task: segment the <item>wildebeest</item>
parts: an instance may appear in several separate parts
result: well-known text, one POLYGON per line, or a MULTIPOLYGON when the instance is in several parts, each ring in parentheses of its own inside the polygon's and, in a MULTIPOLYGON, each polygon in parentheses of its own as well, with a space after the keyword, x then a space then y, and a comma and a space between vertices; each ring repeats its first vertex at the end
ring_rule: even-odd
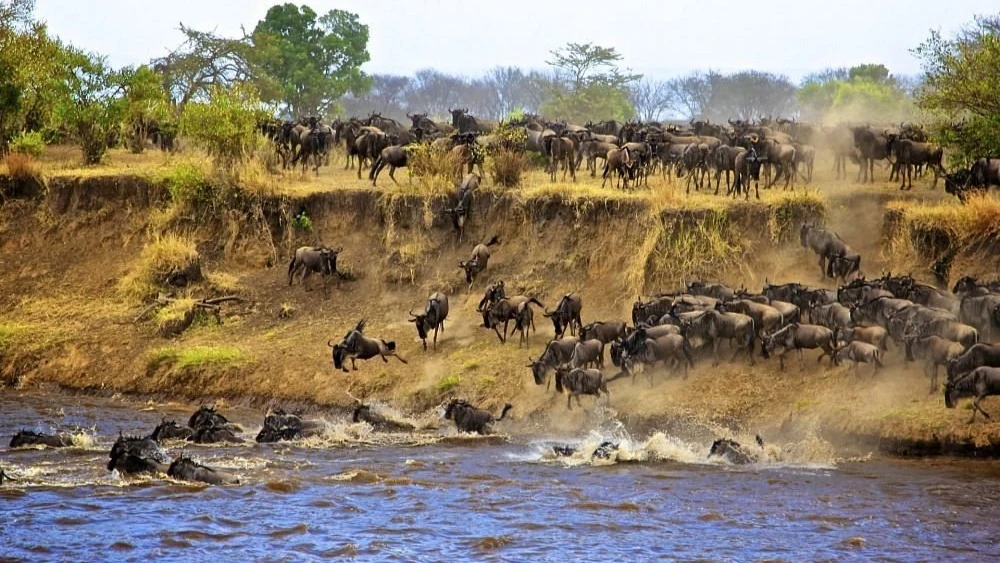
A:
POLYGON ((802 247, 811 248, 819 257, 818 265, 821 269, 821 276, 826 277, 834 277, 829 261, 836 255, 850 260, 852 267, 851 272, 847 272, 843 277, 860 268, 860 256, 850 248, 836 232, 807 223, 802 223, 800 227, 800 243, 802 247))
MULTIPOLYGON (((687 337, 687 324, 680 328, 680 334, 668 334, 658 335, 654 329, 638 328, 622 345, 624 349, 622 355, 621 363, 622 367, 622 376, 632 373, 634 384, 637 373, 634 369, 636 361, 642 366, 651 366, 658 362, 666 364, 669 360, 683 369, 683 378, 687 378, 689 368, 693 368, 694 364, 692 350, 687 337)), ((653 382, 651 374, 647 376, 651 387, 653 382)))
POLYGON ((849 342, 859 340, 876 346, 881 350, 888 351, 888 345, 889 335, 885 327, 877 326, 861 327, 838 328, 837 336, 839 341, 849 342))
MULTIPOLYGON (((717 439, 712 443, 708 457, 715 456, 725 458, 731 463, 739 465, 754 463, 759 459, 757 454, 745 451, 743 446, 737 442, 731 439, 717 439)), ((760 436, 755 436, 755 441, 759 448, 763 448, 763 442, 760 436)))
POLYGON ((72 436, 63 433, 53 434, 45 434, 21 429, 12 438, 9 444, 9 448, 15 448, 37 446, 42 446, 54 448, 62 448, 72 446, 72 436))
POLYGON ((628 148, 628 147, 610 149, 606 155, 602 176, 602 188, 604 187, 609 176, 613 173, 618 174, 618 188, 624 182, 624 188, 628 188, 628 180, 632 173, 636 164, 628 148))
POLYGON ((604 377, 599 369, 571 368, 567 366, 556 367, 556 391, 560 393, 568 390, 567 403, 567 408, 571 409, 572 398, 576 398, 578 405, 582 407, 580 400, 580 395, 595 395, 595 405, 602 391, 609 399, 610 395, 604 377))
POLYGON ((242 443, 245 441, 236 435, 230 426, 215 426, 210 423, 195 429, 194 434, 188 438, 189 441, 200 444, 223 443, 242 443))
POLYGON ((392 145, 381 150, 380 154, 373 163, 369 176, 373 186, 376 186, 378 176, 382 169, 389 166, 389 177, 393 182, 398 184, 394 177, 394 173, 397 168, 408 166, 408 155, 404 147, 397 145, 392 145))
POLYGON ((532 374, 536 385, 540 385, 545 381, 547 384, 547 391, 551 382, 546 380, 546 376, 548 372, 553 370, 558 366, 564 364, 569 363, 579 339, 572 337, 555 340, 551 340, 547 345, 541 356, 537 360, 533 360, 529 357, 529 363, 528 367, 532 369, 532 374))
POLYGON ((877 374, 879 369, 883 367, 882 360, 882 351, 876 346, 856 340, 849 343, 844 346, 837 349, 834 354, 834 363, 838 365, 844 360, 849 360, 853 362, 855 375, 859 376, 859 368, 861 363, 873 364, 873 377, 877 374))
POLYGON ((489 434, 490 426, 494 423, 503 420, 512 407, 511 403, 506 403, 498 417, 494 417, 492 413, 483 409, 476 408, 463 399, 453 399, 448 403, 443 418, 453 420, 459 432, 476 433, 483 435, 489 434))
POLYGON ((0 486, 2 486, 5 480, 14 481, 19 480, 12 477, 7 473, 5 471, 1 466, 0 468, 0 486))
POLYGON ((406 360, 398 354, 395 342, 382 339, 370 338, 363 335, 366 322, 363 318, 344 338, 341 343, 335 345, 329 340, 328 345, 332 350, 332 357, 335 368, 348 373, 344 360, 351 359, 352 370, 357 370, 355 360, 367 360, 379 356, 385 363, 389 363, 387 357, 396 357, 402 364, 407 364, 406 360))
POLYGON ((889 149, 895 157, 898 171, 901 182, 900 189, 912 189, 912 170, 919 166, 926 166, 932 169, 934 176, 932 188, 936 188, 939 176, 946 175, 942 165, 943 151, 941 147, 928 143, 919 142, 908 139, 898 139, 894 136, 890 136, 889 143, 889 149))
POLYGON ((475 278, 480 272, 486 271, 491 254, 489 248, 490 247, 500 244, 500 240, 498 236, 494 235, 490 240, 485 243, 476 245, 473 249, 469 261, 459 261, 459 267, 465 271, 466 275, 466 280, 469 285, 470 292, 475 278))
POLYGON ((1000 367, 1000 346, 980 343, 968 348, 962 355, 948 363, 947 372, 947 376, 949 380, 954 380, 963 375, 979 367, 985 366, 992 367, 1000 367))
POLYGON ((461 243, 464 235, 464 228, 471 214, 471 208, 473 200, 473 191, 477 189, 481 178, 475 174, 467 174, 461 182, 457 196, 457 202, 454 207, 446 208, 445 211, 450 216, 457 235, 457 241, 461 243))
POLYGON ((571 368, 578 368, 592 366, 599 368, 604 367, 602 362, 604 345, 600 340, 592 339, 594 340, 582 340, 575 346, 568 363, 571 368))
POLYGON ((188 427, 194 430, 204 427, 210 426, 224 428, 228 428, 235 432, 240 432, 243 430, 237 425, 232 423, 224 416, 216 411, 216 407, 203 405, 189 418, 188 427))
POLYGON ((723 339, 736 340, 736 346, 732 360, 743 350, 746 354, 750 365, 754 365, 753 351, 756 334, 753 318, 739 313, 723 313, 712 308, 703 312, 691 321, 691 326, 689 330, 689 337, 699 337, 706 341, 711 341, 713 348, 713 366, 719 364, 718 355, 719 347, 723 339))
POLYGON ((291 286, 295 275, 301 271, 300 282, 308 292, 308 288, 305 283, 306 278, 314 272, 319 273, 324 279, 324 292, 327 288, 327 279, 337 275, 339 285, 339 274, 336 263, 337 258, 342 251, 342 247, 330 248, 323 246, 314 247, 306 246, 297 249, 288 266, 288 285, 291 286))
POLYGON ((765 159, 759 155, 753 147, 749 149, 738 153, 734 159, 735 177, 731 192, 734 197, 737 197, 741 191, 745 192, 745 199, 748 200, 750 193, 750 181, 753 180, 755 195, 756 199, 760 200, 759 191, 759 187, 760 169, 765 159))
POLYGON ((352 414, 352 423, 364 422, 370 425, 375 429, 379 431, 400 431, 407 432, 415 430, 415 427, 410 423, 393 420, 374 410, 368 405, 363 404, 359 401, 352 414))
POLYGON ((522 340, 527 338, 526 330, 534 328, 533 321, 533 314, 530 307, 533 303, 544 309, 544 305, 534 297, 520 296, 504 297, 495 302, 491 302, 483 312, 485 328, 493 328, 502 344, 507 340, 510 320, 515 322, 514 330, 521 330, 522 340), (499 332, 501 322, 503 326, 503 333, 499 332))
POLYGON ((969 171, 968 185, 983 188, 987 188, 990 186, 1000 186, 1000 158, 980 158, 974 162, 969 171))
POLYGON ((299 414, 287 413, 280 409, 276 409, 265 414, 264 425, 254 440, 259 443, 271 443, 281 441, 287 441, 311 437, 320 434, 322 430, 322 423, 315 421, 304 420, 299 414))
POLYGON ((576 335, 578 329, 582 328, 582 321, 580 316, 582 308, 582 298, 579 294, 573 293, 568 293, 563 296, 558 303, 553 311, 544 311, 543 315, 548 318, 553 322, 555 333, 555 338, 562 338, 568 327, 571 335, 576 335))
POLYGON ((156 427, 150 435, 151 438, 158 443, 167 440, 187 440, 192 436, 193 432, 191 428, 183 426, 172 420, 168 420, 164 418, 156 427))
POLYGON ((231 473, 219 470, 198 463, 183 455, 169 465, 167 471, 167 475, 173 478, 186 481, 193 481, 216 485, 236 485, 240 484, 239 478, 235 475, 231 473))
POLYGON ((434 292, 428 299, 425 310, 422 314, 414 314, 411 310, 409 313, 410 317, 409 321, 415 323, 419 338, 422 340, 424 350, 427 350, 426 340, 430 331, 433 330, 433 345, 435 350, 439 329, 442 333, 444 329, 444 322, 447 318, 449 306, 447 294, 439 292, 434 292))
POLYGON ((784 357, 789 351, 797 350, 800 358, 800 368, 804 368, 804 349, 821 349, 822 353, 817 357, 817 362, 821 361, 824 356, 829 356, 832 365, 836 345, 835 338, 835 332, 824 326, 807 324, 792 323, 773 333, 762 337, 762 354, 765 358, 777 352, 779 360, 779 370, 784 371, 784 357))
POLYGON ((930 378, 930 394, 937 391, 937 378, 938 366, 943 366, 947 369, 950 362, 961 356, 965 350, 961 344, 933 335, 922 337, 914 335, 909 335, 904 338, 906 361, 925 360, 924 371, 930 378))
POLYGON ((108 471, 117 471, 122 474, 129 474, 155 472, 163 473, 167 470, 170 460, 152 438, 127 436, 120 434, 109 453, 108 471))
POLYGON ((968 423, 974 423, 977 410, 982 413, 985 418, 989 419, 990 415, 980 406, 980 402, 988 396, 1000 395, 1000 368, 984 366, 975 369, 971 372, 955 380, 950 380, 946 383, 945 392, 945 404, 947 408, 955 408, 958 398, 973 396, 972 415, 968 423))
POLYGON ((874 181, 874 161, 879 160, 885 160, 888 156, 888 136, 885 131, 879 131, 870 127, 851 127, 857 156, 859 160, 859 168, 857 182, 874 181))

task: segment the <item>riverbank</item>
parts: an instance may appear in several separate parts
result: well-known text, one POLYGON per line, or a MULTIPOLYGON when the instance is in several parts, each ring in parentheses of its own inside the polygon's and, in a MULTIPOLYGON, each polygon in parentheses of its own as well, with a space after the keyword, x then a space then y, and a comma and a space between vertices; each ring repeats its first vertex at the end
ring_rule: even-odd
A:
MULTIPOLYGON (((536 183, 511 191, 481 190, 463 243, 457 244, 444 211, 449 198, 408 185, 373 189, 343 173, 326 191, 310 181, 308 190, 243 189, 177 169, 136 175, 57 173, 47 177, 42 190, 6 200, 0 213, 0 281, 7 290, 0 297, 0 381, 19 388, 50 383, 75 392, 209 400, 220 398, 252 406, 287 405, 343 410, 357 397, 383 400, 409 411, 426 411, 457 395, 491 408, 511 401, 518 419, 555 428, 574 428, 593 414, 593 408, 566 410, 563 398, 534 385, 525 364, 540 353, 552 330, 540 313, 528 348, 500 344, 493 332, 482 329, 475 308, 486 280, 504 279, 508 292, 533 294, 551 308, 564 292, 579 292, 584 298, 584 319, 627 319, 635 297, 669 289, 691 276, 757 289, 766 281, 820 284, 812 256, 797 246, 797 228, 802 221, 826 219, 864 255, 866 272, 893 265, 882 241, 886 205, 900 196, 885 187, 864 191, 822 182, 824 195, 767 191, 762 201, 738 202, 707 196, 685 197, 682 187, 653 182, 649 192, 624 193, 582 181, 581 185, 536 183), (162 327, 173 320, 171 308, 139 318, 156 296, 122 280, 140 279, 179 256, 194 257, 203 278, 183 288, 151 285, 158 291, 173 291, 183 307, 203 298, 239 297, 221 305, 221 325, 210 315, 196 315, 179 336, 163 337, 162 327), (337 264, 350 275, 325 298, 317 279, 312 292, 287 282, 286 263, 295 247, 321 242, 345 248, 337 264), (364 317, 368 335, 395 341, 408 363, 359 362, 358 372, 333 371, 327 346, 364 317), (451 296, 451 312, 437 350, 423 351, 405 312, 419 309, 434 290, 451 296), (499 235, 487 273, 469 294, 458 266, 475 243, 499 235)), ((612 383, 611 414, 636 427, 694 419, 721 430, 758 430, 775 435, 829 435, 841 442, 877 440, 880 449, 897 454, 995 455, 992 444, 1000 444, 1000 424, 964 425, 966 411, 945 410, 940 396, 929 397, 919 368, 891 357, 891 370, 856 380, 848 369, 818 366, 808 359, 805 372, 793 360, 784 374, 771 361, 750 366, 701 359, 689 379, 659 375, 651 389, 646 381, 612 383)))

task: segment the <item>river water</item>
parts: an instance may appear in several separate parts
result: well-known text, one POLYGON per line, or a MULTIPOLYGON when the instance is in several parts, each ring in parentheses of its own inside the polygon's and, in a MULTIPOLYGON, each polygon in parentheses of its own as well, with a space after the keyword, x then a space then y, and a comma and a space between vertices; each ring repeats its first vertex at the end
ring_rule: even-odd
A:
MULTIPOLYGON (((250 444, 219 447, 174 443, 164 447, 173 457, 183 450, 206 464, 237 472, 243 481, 239 486, 216 487, 149 477, 123 477, 106 471, 107 451, 119 431, 145 435, 165 416, 184 422, 193 405, 165 405, 114 399, 0 391, 0 432, 4 447, 18 427, 37 430, 76 429, 75 447, 59 450, 0 448, 0 466, 19 480, 0 487, 0 559, 81 561, 97 557, 114 560, 203 561, 260 560, 297 561, 342 557, 366 560, 439 561, 450 558, 491 561, 669 560, 748 561, 752 560, 987 561, 1000 557, 1000 464, 989 461, 943 460, 904 461, 871 457, 819 460, 796 451, 796 444, 768 445, 760 463, 742 467, 707 459, 708 444, 691 443, 655 430, 637 437, 608 422, 576 435, 549 436, 537 431, 485 438, 457 436, 449 426, 418 420, 429 429, 416 435, 383 435, 331 415, 324 437, 276 445, 253 444, 262 414, 234 408, 222 411, 245 427, 250 444), (605 438, 621 445, 611 460, 592 460, 588 454, 605 438), (582 453, 559 459, 550 452, 553 443, 576 445, 582 453)), ((506 421, 496 427, 504 435, 506 421)))

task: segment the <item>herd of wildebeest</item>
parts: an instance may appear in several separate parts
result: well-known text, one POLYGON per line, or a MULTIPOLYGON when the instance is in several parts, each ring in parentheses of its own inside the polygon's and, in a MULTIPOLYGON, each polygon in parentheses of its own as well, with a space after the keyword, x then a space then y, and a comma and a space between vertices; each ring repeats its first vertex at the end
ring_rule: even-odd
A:
MULTIPOLYGON (((512 334, 519 333, 519 347, 530 347, 536 306, 553 325, 553 336, 536 357, 528 356, 525 370, 535 384, 566 394, 568 410, 583 394, 610 400, 609 383, 629 377, 634 385, 642 373, 651 387, 657 374, 679 373, 686 380, 689 370, 704 361, 718 366, 723 345, 731 352, 730 363, 741 357, 749 364, 777 358, 778 370, 785 371, 785 355, 797 353, 801 370, 805 369, 804 352, 818 351, 817 363, 827 357, 831 366, 850 361, 858 378, 862 364, 870 366, 872 378, 887 364, 921 362, 931 393, 937 393, 938 368, 945 368, 944 406, 954 409, 959 398, 972 397, 972 424, 978 412, 989 418, 980 403, 987 396, 1000 394, 1000 346, 991 343, 1000 338, 1000 280, 981 282, 969 276, 959 279, 950 292, 915 280, 912 276, 887 274, 868 280, 861 271, 861 257, 835 231, 804 222, 800 227, 800 246, 818 256, 819 278, 838 280, 837 290, 809 286, 799 283, 765 284, 759 292, 692 279, 677 290, 634 302, 630 320, 606 319, 584 321, 584 301, 578 293, 564 293, 550 311, 535 295, 508 295, 504 281, 488 283, 476 308, 485 329, 494 331, 502 346, 512 334), (896 359, 886 358, 894 347, 896 359)), ((237 475, 200 464, 184 454, 172 460, 160 446, 166 439, 202 443, 241 443, 241 429, 211 407, 202 407, 183 425, 165 419, 147 436, 120 435, 109 452, 108 469, 124 474, 143 473, 165 474, 177 479, 217 484, 239 483, 237 475)), ((328 341, 335 370, 357 369, 357 361, 394 357, 406 364, 395 342, 367 335, 367 321, 361 320, 337 342, 328 341)), ((323 433, 326 424, 274 409, 267 413, 255 441, 264 443, 302 439, 323 433)), ((498 415, 455 397, 442 405, 444 418, 453 421, 459 432, 489 434, 494 424, 504 419, 513 406, 505 404, 498 415)), ((439 291, 430 295, 421 313, 408 312, 426 354, 429 338, 435 351, 449 315, 449 295, 439 291)), ((298 274, 303 284, 311 272, 330 279, 336 275, 336 257, 342 249, 300 247, 288 266, 289 285, 298 274)), ((389 417, 359 400, 349 420, 367 423, 381 432, 413 432, 419 430, 411 423, 389 417)), ((756 449, 725 438, 714 441, 709 454, 737 463, 751 463, 760 458, 762 441, 758 436, 756 449)), ((22 430, 11 440, 10 447, 67 447, 74 442, 69 434, 43 434, 22 430)), ((471 288, 487 269, 490 249, 501 242, 497 237, 476 246, 469 261, 461 263, 471 288)), ((594 458, 609 458, 620 445, 606 441, 589 454, 594 458)), ((560 444, 551 448, 554 456, 576 455, 580 448, 560 444)), ((0 470, 0 480, 11 477, 0 470)))
POLYGON ((968 169, 947 173, 943 165, 943 148, 930 142, 922 124, 902 123, 897 126, 848 125, 823 127, 790 119, 730 120, 724 125, 700 119, 682 123, 604 121, 582 125, 553 121, 527 114, 499 123, 476 119, 465 109, 451 109, 452 123, 434 122, 425 114, 406 114, 411 121, 410 127, 374 112, 366 118, 335 119, 329 125, 314 117, 291 121, 262 121, 259 129, 271 139, 285 167, 312 164, 314 170, 330 162, 330 152, 338 146, 345 153, 345 170, 357 163, 358 179, 367 165, 373 186, 382 170, 388 167, 393 182, 395 169, 408 166, 410 155, 407 145, 428 144, 433 151, 452 155, 456 177, 477 167, 482 177, 483 158, 502 149, 535 152, 546 161, 546 170, 554 182, 558 166, 575 181, 577 170, 584 162, 593 177, 603 165, 602 185, 615 176, 620 186, 648 184, 648 177, 658 172, 665 178, 686 177, 687 192, 709 188, 714 175, 716 196, 724 173, 727 195, 750 197, 751 185, 758 199, 761 174, 766 188, 782 181, 787 189, 799 179, 807 183, 812 180, 817 147, 826 148, 832 153, 837 180, 847 177, 847 160, 858 165, 857 182, 874 181, 875 162, 884 161, 890 165, 889 180, 898 179, 901 189, 912 189, 912 175, 932 171, 934 188, 941 176, 945 177, 947 191, 965 201, 969 192, 1000 185, 1000 159, 983 156, 968 169), (509 138, 499 134, 500 127, 525 133, 513 147, 509 138))
MULTIPOLYGON (((535 295, 508 295, 504 281, 489 282, 477 307, 484 329, 493 330, 502 344, 518 332, 519 346, 530 347, 536 305, 553 324, 554 336, 527 365, 534 383, 567 394, 567 409, 583 395, 610 397, 609 382, 644 374, 652 386, 654 374, 680 371, 685 379, 698 361, 719 362, 722 345, 751 364, 776 357, 783 372, 785 356, 795 351, 804 369, 804 351, 815 350, 832 365, 850 361, 857 376, 861 364, 870 365, 873 377, 887 362, 892 343, 902 364, 919 360, 935 394, 939 367, 946 368, 945 406, 952 409, 960 397, 973 397, 971 424, 978 413, 990 418, 979 402, 1000 391, 1000 303, 1000 280, 985 282, 963 276, 950 292, 915 280, 912 276, 887 274, 868 280, 861 271, 861 257, 836 232, 818 225, 801 224, 800 245, 816 254, 821 277, 838 281, 837 290, 809 287, 800 283, 766 284, 759 292, 696 280, 677 290, 634 302, 630 323, 619 319, 583 320, 582 296, 569 292, 549 311, 535 295), (606 374, 606 356, 610 356, 614 374, 606 374)), ((822 128, 791 120, 729 121, 728 127, 701 121, 679 124, 599 122, 578 126, 527 115, 501 125, 524 129, 524 149, 544 155, 552 180, 559 165, 574 178, 583 161, 594 176, 602 160, 604 182, 615 175, 622 186, 645 184, 653 172, 687 178, 688 188, 707 189, 714 173, 716 195, 724 172, 728 194, 749 196, 763 175, 766 188, 783 180, 787 188, 799 178, 811 182, 816 145, 832 150, 837 179, 847 176, 846 160, 859 164, 857 181, 873 181, 874 161, 887 160, 902 189, 912 187, 912 175, 926 169, 946 179, 946 190, 964 201, 969 191, 1000 185, 1000 159, 981 158, 970 169, 947 174, 942 165, 942 149, 928 142, 922 126, 903 123, 897 127, 843 126, 822 128)), ((460 243, 482 175, 482 157, 497 149, 496 123, 482 122, 461 109, 452 111, 452 124, 435 123, 424 114, 413 114, 410 128, 378 115, 324 124, 318 119, 261 123, 286 166, 328 163, 332 147, 343 146, 349 168, 356 157, 359 177, 367 162, 373 184, 382 169, 406 167, 410 143, 430 143, 432 150, 450 151, 458 165, 459 187, 448 213, 460 243)), ((202 465, 183 454, 173 460, 159 446, 165 439, 207 443, 242 443, 241 429, 212 408, 202 406, 184 426, 166 419, 145 437, 120 435, 109 452, 108 469, 124 473, 158 473, 182 480, 219 484, 239 483, 238 476, 202 465)), ((333 365, 339 370, 357 369, 357 360, 394 357, 406 364, 394 341, 368 336, 363 319, 338 342, 329 341, 333 365)), ((299 247, 288 264, 288 285, 317 273, 325 282, 343 277, 336 264, 342 247, 299 247)), ((324 424, 275 409, 267 413, 256 442, 295 440, 322 433, 324 424)), ((485 434, 513 408, 506 403, 498 416, 457 397, 443 406, 443 415, 462 432, 485 434)), ((408 312, 426 352, 429 337, 435 350, 449 314, 448 294, 432 292, 421 313, 408 312)), ((492 249, 502 243, 496 236, 473 247, 468 260, 459 262, 470 291, 487 270, 492 249)), ((386 432, 417 430, 412 424, 392 419, 359 401, 350 418, 386 432)), ((72 446, 72 436, 21 431, 14 436, 9 447, 72 446)), ((710 453, 740 464, 754 461, 759 454, 728 438, 714 441, 710 453)), ((605 441, 591 455, 606 459, 619 445, 605 441)), ((574 455, 574 446, 554 446, 554 455, 574 455)), ((0 483, 12 477, 0 469, 0 483)))

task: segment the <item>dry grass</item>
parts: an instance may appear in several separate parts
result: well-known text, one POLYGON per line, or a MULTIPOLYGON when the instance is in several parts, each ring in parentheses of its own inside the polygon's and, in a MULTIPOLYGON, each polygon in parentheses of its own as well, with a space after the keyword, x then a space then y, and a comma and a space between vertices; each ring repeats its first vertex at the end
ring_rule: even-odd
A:
POLYGON ((194 240, 174 234, 166 234, 155 238, 145 245, 131 272, 120 280, 119 289, 129 298, 140 301, 156 295, 168 278, 175 273, 189 271, 199 262, 194 240))
POLYGON ((7 174, 17 181, 24 181, 36 178, 40 178, 42 173, 42 168, 39 162, 32 156, 27 154, 11 152, 5 157, 4 162, 6 168, 7 174))

